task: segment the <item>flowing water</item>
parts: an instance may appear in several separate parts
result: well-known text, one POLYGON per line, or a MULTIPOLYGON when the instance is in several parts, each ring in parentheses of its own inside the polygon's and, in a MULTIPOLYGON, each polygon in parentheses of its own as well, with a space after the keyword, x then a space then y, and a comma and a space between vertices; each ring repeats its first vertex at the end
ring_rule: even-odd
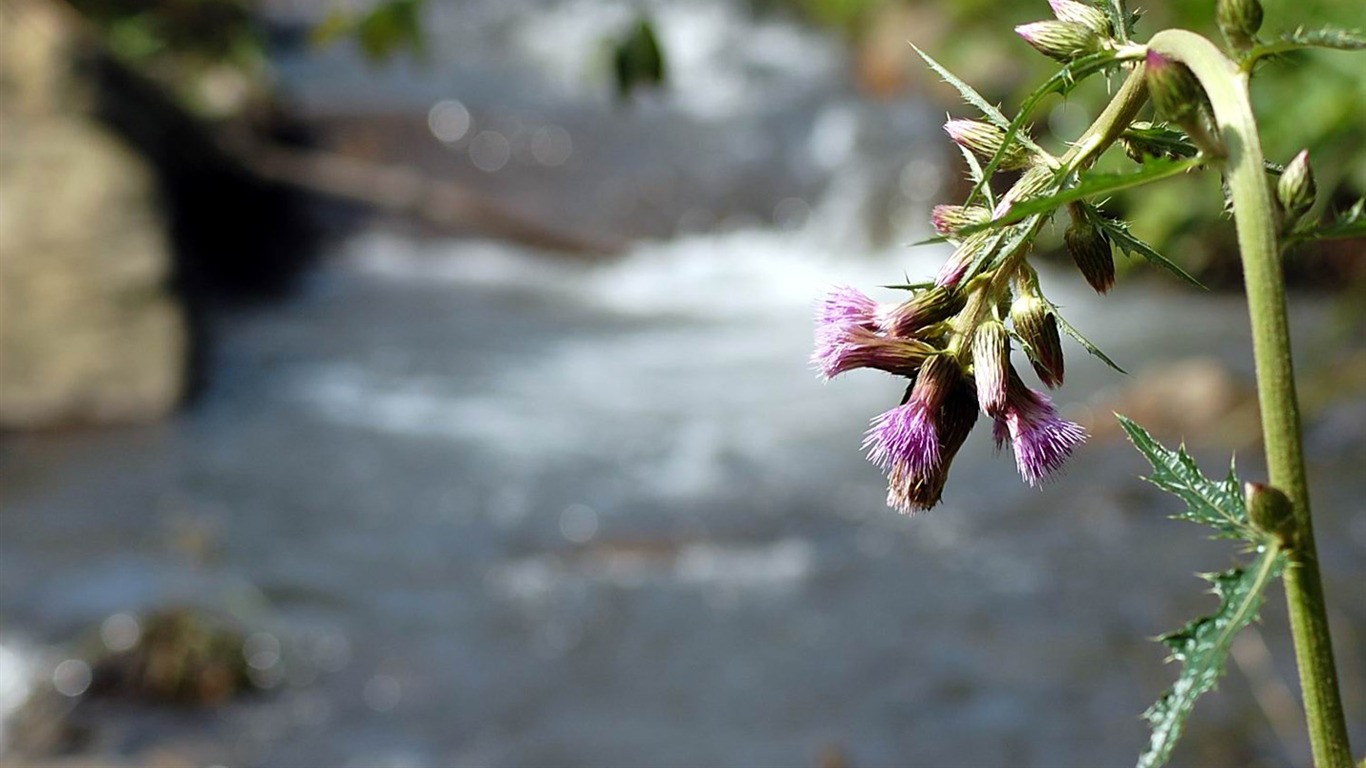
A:
MULTIPOLYGON (((523 122, 507 132, 508 157, 490 179, 563 165, 574 188, 627 179, 662 152, 678 193, 656 201, 680 233, 639 241, 621 259, 584 264, 489 240, 424 238, 380 226, 342 242, 290 301, 220 318, 210 387, 196 407, 160 425, 0 440, 5 532, 0 545, 0 712, 48 682, 77 639, 110 616, 188 603, 231 613, 258 633, 248 643, 262 693, 208 712, 103 704, 91 751, 113 758, 168 748, 204 764, 283 766, 1110 765, 1130 760, 1146 740, 1138 714, 1171 680, 1152 637, 1209 607, 1192 572, 1224 567, 1233 552, 1164 517, 1174 506, 1139 483, 1140 458, 1114 437, 1093 439, 1056 484, 1028 489, 980 426, 956 462, 943 506, 911 519, 883 507, 883 479, 858 451, 867 420, 899 399, 897 382, 870 373, 820 385, 808 366, 813 298, 834 282, 871 286, 932 273, 944 252, 898 245, 922 237, 926 206, 949 185, 931 108, 863 103, 841 84, 839 53, 830 42, 785 22, 756 22, 728 3, 657 4, 658 24, 679 54, 676 92, 624 119, 584 74, 598 31, 631 18, 628 4, 557 2, 526 6, 488 1, 437 16, 444 47, 433 70, 370 74, 340 53, 283 60, 285 82, 318 113, 367 96, 385 110, 446 104, 430 125, 458 161, 480 167, 472 135, 453 138, 460 108, 475 123, 502 106, 523 122), (743 199, 755 214, 730 220, 690 198, 689 188, 743 199), (548 125, 570 138, 565 163, 543 163, 548 125)), ((1129 281, 1103 300, 1062 271, 1045 273, 1046 288, 1077 325, 1133 371, 1192 354, 1211 354, 1243 376, 1251 365, 1241 301, 1129 281)), ((1346 403, 1311 428, 1326 538, 1323 545, 1354 712, 1362 709, 1359 579, 1366 575, 1366 519, 1360 509, 1363 408, 1346 403)), ((1272 699, 1292 677, 1281 605, 1273 599, 1263 633, 1277 665, 1236 670, 1199 710, 1184 765, 1303 763, 1306 747, 1294 732, 1279 740, 1249 688, 1272 699)), ((1094 419, 1121 378, 1073 347, 1060 404, 1076 418, 1094 419)), ((1335 334, 1324 307, 1305 307, 1297 318, 1309 359, 1331 359, 1335 334)), ((1213 473, 1227 458, 1223 448, 1200 453, 1213 473)), ((1255 450, 1239 466, 1255 476, 1255 450)))

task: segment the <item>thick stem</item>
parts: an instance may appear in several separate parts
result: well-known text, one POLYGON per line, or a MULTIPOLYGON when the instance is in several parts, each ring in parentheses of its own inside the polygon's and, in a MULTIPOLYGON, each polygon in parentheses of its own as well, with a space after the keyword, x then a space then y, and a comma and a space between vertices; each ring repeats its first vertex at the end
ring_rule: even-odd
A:
POLYGON ((1226 151, 1225 170, 1232 195, 1250 313, 1263 433, 1271 484, 1285 492, 1292 501, 1296 531, 1290 553, 1292 565, 1284 574, 1294 642, 1315 764, 1321 768, 1351 768, 1351 756, 1333 656, 1324 596, 1313 534, 1301 436, 1300 416, 1294 381, 1281 256, 1276 231, 1276 214, 1263 172, 1263 156, 1248 95, 1246 75, 1207 39, 1181 29, 1160 32, 1149 41, 1151 50, 1188 66, 1207 92, 1226 151))

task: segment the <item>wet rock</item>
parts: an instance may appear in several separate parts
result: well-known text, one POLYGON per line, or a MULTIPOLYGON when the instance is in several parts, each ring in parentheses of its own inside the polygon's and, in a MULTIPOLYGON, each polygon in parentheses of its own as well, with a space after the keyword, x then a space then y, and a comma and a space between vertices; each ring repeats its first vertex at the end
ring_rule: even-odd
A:
POLYGON ((112 652, 94 662, 89 695, 93 697, 127 697, 147 702, 196 706, 214 706, 254 689, 244 653, 245 634, 225 621, 208 614, 187 609, 171 609, 144 617, 137 640, 128 650, 112 652))
POLYGON ((73 423, 144 420, 165 414, 179 402, 186 378, 188 334, 183 306, 171 290, 172 254, 157 200, 155 179, 148 165, 90 115, 91 95, 75 64, 83 46, 77 21, 65 6, 45 0, 17 0, 6 4, 0 26, 0 125, 5 126, 0 148, 0 186, 0 427, 31 427, 73 423))

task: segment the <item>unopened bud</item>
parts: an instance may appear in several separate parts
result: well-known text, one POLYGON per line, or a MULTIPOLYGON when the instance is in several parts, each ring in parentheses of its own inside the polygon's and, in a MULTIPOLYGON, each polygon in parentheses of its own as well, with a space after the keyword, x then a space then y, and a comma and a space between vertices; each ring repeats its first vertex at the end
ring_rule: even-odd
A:
POLYGON ((1105 294, 1113 285, 1115 277, 1115 266, 1110 242, 1105 233, 1093 225, 1089 219, 1084 214, 1073 217, 1071 224, 1065 233, 1065 242, 1068 250, 1081 273, 1090 285, 1099 293, 1105 294))
POLYGON ((1262 531, 1276 536, 1283 544, 1288 545, 1293 543, 1295 528, 1292 501, 1281 491, 1264 483, 1248 482, 1244 484, 1245 500, 1249 518, 1255 527, 1262 531))
POLYGON ((993 416, 1003 414, 1006 403, 1010 350, 1009 337, 1004 324, 996 320, 988 320, 979 326, 973 339, 972 353, 978 403, 982 411, 993 416))
POLYGON ((1048 0, 1056 18, 1060 21, 1079 24, 1091 29, 1100 35, 1107 37, 1113 33, 1112 26, 1106 13, 1097 7, 1075 0, 1048 0))
POLYGON ((1024 172, 1012 187, 1002 196, 992 214, 994 218, 1005 215, 1014 204, 1044 194, 1052 192, 1056 182, 1055 171, 1043 165, 1035 165, 1024 172))
POLYGON ((910 300, 895 307, 888 312, 883 323, 885 329, 891 336, 903 338, 913 338, 921 329, 952 317, 964 308, 966 298, 962 291, 947 286, 935 286, 919 292, 910 300))
POLYGON ((932 209, 931 219, 933 227, 938 234, 945 236, 953 236, 961 229, 985 223, 990 220, 990 211, 984 207, 976 206, 937 205, 932 209))
POLYGON ((1161 119, 1179 123, 1195 115, 1203 99, 1203 92, 1193 73, 1185 65, 1167 58, 1150 49, 1146 56, 1145 77, 1156 113, 1161 119))
POLYGON ((1059 20, 1044 20, 1015 27, 1015 31, 1028 43, 1042 54, 1063 63, 1069 63, 1077 58, 1100 50, 1104 42, 1100 32, 1086 24, 1059 20))
MULTIPOLYGON (((981 157, 989 159, 995 156, 1003 147, 1005 136, 1004 130, 992 124, 970 120, 951 120, 945 124, 944 129, 955 143, 968 149, 981 157)), ((1012 141, 1011 145, 1007 148, 998 166, 1000 170, 1014 170, 1028 167, 1032 162, 1032 156, 1029 150, 1017 141, 1012 141)))
POLYGON ((1254 45, 1254 36, 1262 24, 1263 18, 1263 10, 1259 0, 1218 0, 1216 11, 1217 22, 1222 34, 1231 47, 1237 50, 1246 50, 1254 45))
POLYGON ((1277 196, 1285 213, 1287 226, 1294 226, 1312 206, 1316 197, 1316 185, 1310 165, 1307 150, 1302 150, 1286 167, 1277 184, 1277 196))
POLYGON ((1032 366, 1042 382, 1052 389, 1063 384, 1064 362, 1057 322, 1049 304, 1038 296, 1022 295, 1012 303, 1010 315, 1016 334, 1024 344, 1032 366))
POLYGON ((954 252, 944 263, 936 276, 935 285, 944 288, 953 288, 959 285, 968 274, 968 270, 983 255, 983 251, 991 244, 991 232, 978 232, 965 238, 956 248, 954 252))

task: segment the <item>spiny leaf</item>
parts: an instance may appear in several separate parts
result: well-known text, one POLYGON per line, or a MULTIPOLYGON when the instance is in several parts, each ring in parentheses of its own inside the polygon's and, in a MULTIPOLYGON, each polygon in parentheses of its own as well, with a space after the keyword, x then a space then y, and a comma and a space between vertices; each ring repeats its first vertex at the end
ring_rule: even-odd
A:
POLYGON ((1366 198, 1361 198, 1335 220, 1326 225, 1300 232, 1293 233, 1288 239, 1291 243, 1315 240, 1349 239, 1366 237, 1366 198))
POLYGON ((966 270, 964 279, 970 279, 989 267, 994 266, 1022 248, 1028 248, 1035 220, 1031 219, 1019 225, 1002 229, 991 236, 991 241, 979 251, 976 257, 966 270))
POLYGON ((1279 55, 1287 52, 1309 48, 1322 48, 1347 51, 1366 50, 1366 38, 1360 31, 1331 28, 1307 30, 1302 27, 1283 35, 1279 40, 1257 46, 1248 52, 1243 65, 1245 69, 1262 58, 1279 55))
POLYGON ((1075 340, 1089 353, 1097 358, 1116 371, 1122 374, 1128 373, 1119 366, 1093 343, 1079 332, 1076 328, 1066 321, 1058 311, 1056 305, 1052 305, 1054 317, 1060 329, 1075 340))
POLYGON ((911 43, 913 48, 932 69, 947 83, 957 90, 967 103, 977 108, 987 120, 1004 130, 1008 129, 1010 123, 998 108, 988 102, 972 87, 958 78, 926 53, 911 43))
POLYGON ((1163 268, 1197 288, 1207 290, 1199 281, 1157 251, 1151 246, 1131 233, 1127 223, 1104 216, 1093 206, 1086 203, 1085 207, 1093 224, 1103 229, 1113 243, 1128 255, 1139 254, 1153 264, 1163 268))
MULTIPOLYGON (((973 152, 965 147, 955 144, 958 149, 965 159, 969 169, 969 175, 974 184, 972 191, 964 205, 970 205, 979 191, 985 196, 988 208, 995 208, 995 197, 988 183, 990 177, 985 172, 973 152)), ((1001 148, 992 159, 992 163, 999 163, 1012 139, 1008 131, 1001 148)))
POLYGON ((1171 127, 1163 123, 1133 123, 1123 133, 1120 139, 1128 145, 1143 150, 1145 155, 1170 158, 1186 158, 1196 156, 1199 150, 1188 138, 1184 132, 1171 127))
POLYGON ((1123 42, 1129 42, 1132 38, 1134 25, 1140 17, 1140 11, 1130 12, 1126 8, 1124 0, 1108 0, 1105 4, 1105 9, 1118 38, 1123 42))
POLYGON ((1143 164, 1138 171, 1127 173, 1086 173, 1079 176, 1076 184, 1047 196, 1030 198, 1014 204, 1001 216, 983 224, 963 229, 964 234, 1012 223, 1030 215, 1050 212, 1065 204, 1090 197, 1112 193, 1182 174, 1202 164, 1203 158, 1194 157, 1179 159, 1155 159, 1143 164))
POLYGON ((1128 419, 1117 415, 1131 441, 1153 466, 1153 474, 1146 479, 1184 501, 1188 509, 1173 517, 1212 526, 1218 537, 1243 539, 1253 544, 1257 554, 1250 566, 1205 576, 1220 602, 1217 611, 1159 639, 1183 666, 1175 683, 1143 716, 1153 729, 1149 745, 1139 759, 1137 768, 1157 768, 1167 762, 1199 696, 1214 688, 1224 670, 1233 636, 1256 620, 1267 585, 1284 571, 1289 558, 1276 536, 1256 528, 1249 520, 1239 482, 1232 469, 1223 481, 1214 481, 1204 476, 1184 449, 1171 450, 1157 443, 1145 429, 1128 419))
POLYGON ((1256 542, 1266 541, 1266 535, 1254 527, 1247 515, 1242 491, 1231 467, 1228 475, 1223 481, 1213 481, 1203 475, 1193 460, 1182 447, 1174 451, 1161 445, 1142 427, 1123 416, 1118 416, 1121 425, 1137 449, 1147 458, 1154 471, 1146 480, 1183 500, 1188 505, 1186 510, 1173 516, 1177 519, 1204 524, 1214 528, 1216 538, 1233 538, 1256 542))
POLYGON ((1105 5, 1106 14, 1109 19, 1112 28, 1120 38, 1121 40, 1128 41, 1128 36, 1127 19, 1128 15, 1125 10, 1123 0, 1109 0, 1105 5))
POLYGON ((1205 575, 1220 603, 1215 613, 1193 621, 1181 629, 1158 638, 1171 650, 1171 658, 1180 662, 1182 667, 1176 683, 1142 715, 1153 729, 1149 745, 1137 763, 1138 768, 1157 768, 1167 762, 1200 695, 1214 688, 1225 669, 1231 643, 1236 634, 1257 620, 1267 586, 1284 571, 1288 558, 1286 552, 1274 544, 1259 549, 1256 559, 1246 568, 1235 568, 1221 573, 1205 575))
POLYGON ((1279 44, 1300 47, 1316 47, 1340 50, 1366 50, 1366 38, 1359 30, 1348 30, 1333 28, 1326 28, 1307 30, 1302 27, 1284 35, 1281 40, 1271 45, 1279 44))
MULTIPOLYGON (((1149 151, 1145 153, 1153 156, 1174 158, 1193 157, 1200 151, 1187 137, 1185 133, 1162 123, 1154 124, 1140 122, 1133 124, 1123 132, 1121 140, 1149 151)), ((1283 173, 1284 166, 1264 160, 1264 171, 1277 176, 1283 173)))
POLYGON ((914 291, 918 291, 934 287, 936 283, 932 282, 926 282, 912 283, 908 282, 900 284, 891 284, 880 286, 886 289, 914 291))
MULTIPOLYGON (((1025 122, 1040 102, 1047 96, 1053 93, 1067 94, 1086 77, 1117 63, 1118 59, 1112 51, 1100 51, 1077 59, 1062 68, 1024 99, 1016 116, 1008 125, 1002 145, 988 163, 982 174, 982 179, 990 179, 997 169, 1017 136, 1027 146, 1037 149, 1036 145, 1022 132, 1025 122)), ((979 180, 969 194, 965 203, 970 205, 983 190, 990 194, 985 181, 979 180)))

